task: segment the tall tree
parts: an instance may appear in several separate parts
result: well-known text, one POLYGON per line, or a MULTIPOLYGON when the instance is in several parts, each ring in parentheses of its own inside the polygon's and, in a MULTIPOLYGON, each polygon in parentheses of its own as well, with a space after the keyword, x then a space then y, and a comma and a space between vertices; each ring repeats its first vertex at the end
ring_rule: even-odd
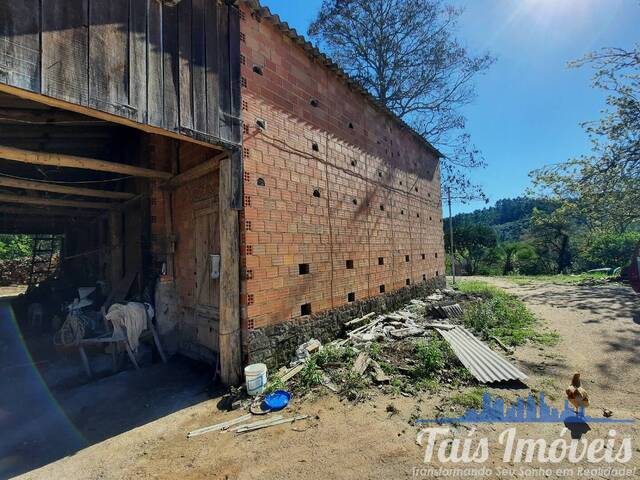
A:
POLYGON ((609 108, 599 121, 582 123, 592 142, 593 154, 532 172, 533 181, 542 191, 569 204, 576 209, 592 230, 624 232, 640 221, 640 211, 637 207, 640 201, 640 45, 630 50, 610 48, 593 53, 569 65, 576 67, 591 65, 595 70, 593 85, 608 92, 607 103, 609 108))
POLYGON ((455 38, 456 22, 463 10, 444 4, 442 0, 324 0, 320 10, 308 33, 349 74, 361 83, 375 98, 408 123, 419 133, 441 150, 445 156, 442 166, 443 186, 453 188, 457 199, 485 198, 481 190, 470 182, 467 173, 469 169, 485 166, 483 156, 471 143, 461 108, 475 98, 474 79, 489 68, 495 59, 489 54, 474 56, 455 38))

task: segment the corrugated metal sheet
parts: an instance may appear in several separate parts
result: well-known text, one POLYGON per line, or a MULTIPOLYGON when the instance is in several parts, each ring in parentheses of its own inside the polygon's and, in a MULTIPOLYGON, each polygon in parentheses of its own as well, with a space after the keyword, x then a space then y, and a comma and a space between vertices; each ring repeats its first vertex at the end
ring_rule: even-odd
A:
POLYGON ((526 380, 528 376, 511 364, 501 356, 492 350, 463 327, 458 326, 451 330, 437 329, 440 334, 450 345, 454 352, 461 362, 471 373, 478 380, 483 383, 490 383, 513 380, 526 380))
POLYGON ((401 127, 406 129, 429 149, 436 157, 441 158, 445 156, 407 123, 379 101, 358 82, 349 75, 332 60, 286 22, 280 18, 277 14, 273 14, 268 7, 262 6, 259 0, 238 0, 239 2, 247 4, 259 18, 269 20, 295 43, 299 44, 311 58, 315 59, 332 71, 352 88, 368 98, 373 104, 377 108, 393 118, 401 127))

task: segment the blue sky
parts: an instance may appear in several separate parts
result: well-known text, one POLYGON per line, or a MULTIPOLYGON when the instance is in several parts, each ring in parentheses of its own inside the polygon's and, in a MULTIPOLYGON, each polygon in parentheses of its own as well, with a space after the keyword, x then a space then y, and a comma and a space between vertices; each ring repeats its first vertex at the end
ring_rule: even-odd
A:
MULTIPOLYGON (((640 0, 450 0, 453 5, 465 7, 458 29, 458 37, 473 52, 490 51, 498 60, 491 70, 477 81, 478 99, 465 109, 469 130, 476 145, 483 151, 489 167, 472 175, 473 180, 482 185, 493 204, 496 200, 521 195, 530 184, 528 172, 546 164, 555 163, 589 152, 590 144, 578 122, 598 118, 605 105, 602 92, 592 89, 590 84, 592 72, 589 68, 567 69, 566 63, 598 48, 608 46, 631 47, 640 40, 640 0)), ((263 0, 264 4, 304 35, 320 4, 321 0, 294 2, 287 0, 263 0)), ((455 212, 470 211, 485 205, 478 203, 454 205, 455 212)))

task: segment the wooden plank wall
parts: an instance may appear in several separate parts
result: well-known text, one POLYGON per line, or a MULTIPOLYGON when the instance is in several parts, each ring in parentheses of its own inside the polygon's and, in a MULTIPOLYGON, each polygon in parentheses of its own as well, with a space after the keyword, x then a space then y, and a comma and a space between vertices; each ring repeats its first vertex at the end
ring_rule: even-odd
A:
POLYGON ((157 0, 0 0, 0 82, 9 85, 189 136, 201 141, 239 145, 241 141, 240 106, 239 11, 232 1, 200 0, 183 0, 176 6, 168 6, 157 0))

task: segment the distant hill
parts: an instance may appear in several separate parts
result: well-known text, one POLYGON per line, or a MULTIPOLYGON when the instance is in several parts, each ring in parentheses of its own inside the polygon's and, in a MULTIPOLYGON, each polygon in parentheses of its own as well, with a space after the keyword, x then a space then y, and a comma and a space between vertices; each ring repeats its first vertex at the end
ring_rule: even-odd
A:
POLYGON ((512 199, 503 199, 496 202, 495 206, 480 209, 470 213, 459 214, 453 217, 454 226, 457 224, 466 224, 477 223, 487 225, 493 227, 500 241, 518 241, 527 230, 529 226, 532 213, 535 207, 542 211, 551 212, 556 208, 556 204, 552 201, 545 199, 537 199, 525 197, 520 197, 512 199))

